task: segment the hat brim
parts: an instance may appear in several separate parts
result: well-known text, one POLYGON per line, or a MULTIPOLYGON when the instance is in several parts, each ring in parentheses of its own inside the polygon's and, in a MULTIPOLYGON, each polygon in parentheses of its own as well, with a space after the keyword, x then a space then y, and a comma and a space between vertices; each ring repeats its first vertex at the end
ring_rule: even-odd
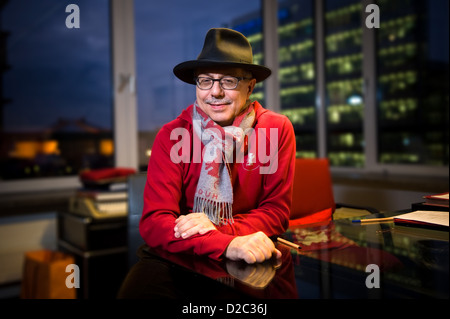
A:
POLYGON ((263 81, 271 75, 271 70, 264 66, 253 64, 244 63, 226 62, 221 62, 209 60, 193 60, 180 63, 174 67, 173 72, 178 78, 184 82, 195 85, 195 70, 199 68, 215 68, 219 67, 240 68, 251 72, 256 81, 259 82, 263 81))

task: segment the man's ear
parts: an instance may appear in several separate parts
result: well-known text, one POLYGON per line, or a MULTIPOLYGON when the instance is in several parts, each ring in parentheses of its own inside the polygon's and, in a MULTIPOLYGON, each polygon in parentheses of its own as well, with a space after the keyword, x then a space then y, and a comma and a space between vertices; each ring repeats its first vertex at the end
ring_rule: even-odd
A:
POLYGON ((248 93, 247 98, 249 98, 253 91, 256 84, 256 79, 252 79, 249 81, 248 88, 248 93))

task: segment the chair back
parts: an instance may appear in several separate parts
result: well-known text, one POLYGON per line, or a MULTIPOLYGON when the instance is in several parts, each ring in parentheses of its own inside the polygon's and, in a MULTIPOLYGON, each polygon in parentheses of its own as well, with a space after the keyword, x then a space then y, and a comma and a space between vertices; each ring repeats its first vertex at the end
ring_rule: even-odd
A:
POLYGON ((295 167, 295 173, 293 185, 293 198, 291 207, 290 224, 306 224, 320 222, 330 220, 334 211, 336 206, 334 198, 332 183, 328 159, 324 158, 307 159, 301 158, 296 158, 295 167))
POLYGON ((139 222, 142 215, 143 207, 143 194, 147 176, 146 173, 137 173, 128 177, 128 231, 127 235, 128 245, 128 264, 130 268, 134 264, 139 260, 136 253, 140 245, 144 243, 144 241, 141 236, 139 232, 139 222))

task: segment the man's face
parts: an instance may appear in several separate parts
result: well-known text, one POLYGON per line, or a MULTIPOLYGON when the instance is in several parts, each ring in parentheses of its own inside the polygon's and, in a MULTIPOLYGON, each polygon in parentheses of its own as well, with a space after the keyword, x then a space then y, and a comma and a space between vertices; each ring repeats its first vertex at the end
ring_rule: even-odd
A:
MULTIPOLYGON (((231 90, 223 89, 218 81, 213 82, 213 86, 209 89, 203 90, 196 86, 196 96, 199 107, 214 121, 221 126, 231 125, 234 119, 241 111, 244 107, 252 92, 256 83, 256 79, 242 79, 238 84, 236 88, 231 90)), ((220 79, 227 76, 251 78, 250 74, 239 68, 227 68, 225 69, 201 69, 197 71, 197 77, 206 77, 214 79, 220 79)))

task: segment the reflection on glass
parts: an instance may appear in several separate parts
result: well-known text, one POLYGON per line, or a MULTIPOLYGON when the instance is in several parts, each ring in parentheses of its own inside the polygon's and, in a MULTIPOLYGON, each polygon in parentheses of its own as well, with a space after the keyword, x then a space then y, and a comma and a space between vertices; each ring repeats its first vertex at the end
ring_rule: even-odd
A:
POLYGON ((80 12, 80 28, 67 28, 66 23, 66 7, 69 3, 55 1, 13 0, 15 1, 2 1, 0 8, 1 33, 0 50, 1 55, 0 94, 0 180, 12 180, 29 178, 76 175, 83 169, 113 166, 114 151, 113 146, 109 27, 109 1, 77 1, 80 12))

